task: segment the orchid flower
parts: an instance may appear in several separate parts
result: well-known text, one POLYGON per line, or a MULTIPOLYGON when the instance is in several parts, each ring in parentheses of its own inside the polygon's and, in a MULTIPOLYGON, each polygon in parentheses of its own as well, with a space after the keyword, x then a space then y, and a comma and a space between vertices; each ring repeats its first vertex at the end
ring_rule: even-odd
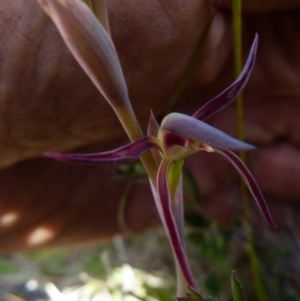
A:
MULTIPOLYGON (((153 115, 151 113, 147 135, 132 134, 137 127, 135 117, 129 101, 126 85, 116 50, 109 34, 84 3, 79 0, 39 0, 41 5, 53 20, 67 45, 79 63, 86 72, 115 111, 132 141, 128 144, 114 150, 99 153, 85 154, 65 154, 53 152, 45 152, 45 156, 65 162, 87 164, 106 164, 119 163, 137 160, 146 153, 150 154, 154 162, 158 162, 159 166, 155 174, 155 179, 149 175, 154 198, 159 214, 168 236, 179 268, 188 286, 196 288, 195 280, 191 273, 184 247, 183 222, 183 204, 181 176, 184 159, 194 153, 204 151, 219 154, 232 164, 244 181, 266 220, 271 226, 275 226, 263 196, 256 182, 243 162, 231 151, 250 151, 256 147, 232 137, 204 122, 208 118, 233 102, 247 83, 254 65, 258 41, 258 37, 255 38, 243 70, 235 82, 214 98, 209 101, 191 116, 178 113, 171 113, 164 118, 159 126, 153 115)), ((150 164, 145 159, 144 165, 150 164)))

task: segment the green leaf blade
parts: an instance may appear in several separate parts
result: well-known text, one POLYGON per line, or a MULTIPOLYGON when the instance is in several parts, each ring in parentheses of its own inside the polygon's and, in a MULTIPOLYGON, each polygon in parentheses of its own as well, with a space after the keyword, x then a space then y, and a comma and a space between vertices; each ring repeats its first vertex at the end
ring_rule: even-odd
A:
POLYGON ((244 291, 241 285, 237 279, 234 270, 232 273, 231 279, 231 283, 233 298, 234 301, 246 301, 246 298, 244 294, 244 291))

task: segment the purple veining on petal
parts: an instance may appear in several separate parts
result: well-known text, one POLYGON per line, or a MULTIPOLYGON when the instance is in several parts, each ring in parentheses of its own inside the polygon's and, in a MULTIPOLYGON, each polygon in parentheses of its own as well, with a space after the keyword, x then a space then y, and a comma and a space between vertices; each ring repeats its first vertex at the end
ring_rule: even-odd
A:
POLYGON ((173 249, 179 264, 185 277, 187 282, 190 287, 197 288, 189 266, 183 244, 176 224, 171 205, 170 195, 167 182, 167 175, 169 167, 169 162, 162 161, 158 173, 157 181, 157 185, 158 193, 161 204, 162 211, 165 220, 166 230, 168 234, 173 249))
POLYGON ((200 120, 205 120, 216 113, 221 110, 235 100, 238 95, 243 89, 248 81, 252 71, 255 61, 257 49, 258 41, 258 35, 256 34, 246 62, 244 67, 241 73, 234 83, 232 84, 217 96, 209 101, 197 111, 192 116, 200 120))
POLYGON ((256 148, 249 144, 236 139, 213 127, 193 117, 179 113, 172 113, 164 118, 161 126, 161 130, 170 131, 175 133, 181 136, 197 141, 202 142, 210 146, 228 149, 236 151, 242 151, 252 150, 256 148))
POLYGON ((216 152, 220 154, 233 165, 242 178, 245 183, 250 191, 252 195, 263 215, 267 221, 272 227, 276 228, 276 224, 275 224, 271 215, 269 209, 258 185, 250 172, 243 162, 240 159, 237 155, 228 150, 220 149, 215 149, 216 152))
POLYGON ((164 146, 166 149, 170 149, 171 148, 175 145, 181 146, 187 148, 189 140, 187 138, 170 131, 164 131, 164 135, 163 138, 164 142, 164 146))
MULTIPOLYGON (((147 135, 150 137, 157 137, 159 129, 159 125, 154 115, 152 110, 150 110, 150 116, 147 129, 147 135)), ((155 150, 151 150, 153 156, 155 161, 156 161, 157 165, 158 167, 161 161, 161 155, 155 150)))
POLYGON ((143 137, 127 145, 111 151, 103 152, 99 153, 81 154, 67 154, 51 152, 45 152, 44 156, 52 158, 57 160, 71 163, 88 164, 106 164, 133 161, 138 159, 143 153, 152 148, 160 148, 157 144, 152 138, 148 137, 143 137))

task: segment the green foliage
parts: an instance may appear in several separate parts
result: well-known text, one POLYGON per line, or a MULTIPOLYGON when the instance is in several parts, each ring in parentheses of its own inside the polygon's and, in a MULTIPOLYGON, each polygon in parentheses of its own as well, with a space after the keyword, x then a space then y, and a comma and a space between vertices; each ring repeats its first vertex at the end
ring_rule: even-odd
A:
POLYGON ((176 299, 179 301, 215 301, 215 299, 207 299, 207 298, 202 296, 199 292, 196 291, 189 287, 188 292, 186 297, 178 298, 176 299))
MULTIPOLYGON (((61 290, 70 290, 75 285, 82 290, 98 293, 103 290, 109 291, 114 301, 124 300, 126 296, 131 295, 133 301, 174 301, 174 274, 173 265, 170 259, 170 249, 161 230, 154 230, 124 240, 124 249, 128 257, 123 260, 113 243, 100 246, 67 249, 47 250, 0 257, 0 298, 6 301, 1 293, 4 287, 12 286, 12 278, 17 285, 22 280, 35 279, 41 283, 52 282, 61 290), (130 263, 138 284, 133 292, 122 292, 122 283, 128 280, 124 274, 124 261, 130 263), (79 275, 86 275, 83 282, 78 280, 79 275)), ((230 285, 230 276, 232 269, 236 270, 246 293, 248 301, 256 301, 257 299, 253 290, 253 284, 249 268, 249 264, 246 252, 246 239, 239 226, 226 230, 214 221, 208 221, 207 226, 193 227, 187 227, 187 246, 192 267, 205 297, 204 301, 235 301, 230 285)), ((274 233, 270 229, 262 228, 259 233, 254 233, 254 241, 258 256, 260 267, 271 301, 300 301, 300 269, 299 246, 292 235, 283 231, 274 233)), ((185 299, 189 301, 196 301, 197 299, 185 299)), ((93 301, 92 297, 84 299, 93 301)))
POLYGON ((143 165, 140 161, 136 161, 138 162, 123 163, 118 165, 117 170, 117 174, 116 178, 119 179, 124 179, 122 178, 131 179, 135 179, 139 180, 142 179, 146 179, 146 173, 145 169, 143 165))
POLYGON ((241 285, 238 281, 236 277, 234 270, 232 273, 231 279, 231 283, 233 298, 234 301, 246 301, 246 300, 243 289, 241 285))
POLYGON ((228 248, 227 242, 230 238, 226 232, 222 232, 217 222, 215 221, 209 221, 206 226, 201 225, 201 227, 196 228, 194 227, 189 230, 187 238, 194 246, 193 250, 194 254, 199 260, 199 265, 200 269, 196 273, 204 276, 199 286, 204 289, 207 295, 218 296, 222 296, 229 282, 228 276, 232 267, 227 257, 228 253, 227 246, 228 248))
POLYGON ((0 258, 0 276, 2 275, 16 273, 18 272, 18 268, 16 264, 12 264, 11 260, 11 257, 7 257, 7 258, 3 256, 3 257, 0 258))
POLYGON ((200 228, 207 227, 209 223, 207 219, 205 218, 203 214, 195 212, 189 212, 185 214, 185 221, 187 225, 192 226, 196 228, 200 228))

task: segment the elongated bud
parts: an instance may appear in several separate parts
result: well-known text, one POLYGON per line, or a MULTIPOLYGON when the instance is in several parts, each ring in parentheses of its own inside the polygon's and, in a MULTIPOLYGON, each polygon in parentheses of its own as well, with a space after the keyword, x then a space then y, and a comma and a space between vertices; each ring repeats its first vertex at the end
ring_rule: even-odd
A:
POLYGON ((115 47, 108 33, 85 3, 80 0, 38 0, 45 11, 52 19, 68 47, 80 65, 113 108, 123 106, 129 106, 127 87, 115 47))

